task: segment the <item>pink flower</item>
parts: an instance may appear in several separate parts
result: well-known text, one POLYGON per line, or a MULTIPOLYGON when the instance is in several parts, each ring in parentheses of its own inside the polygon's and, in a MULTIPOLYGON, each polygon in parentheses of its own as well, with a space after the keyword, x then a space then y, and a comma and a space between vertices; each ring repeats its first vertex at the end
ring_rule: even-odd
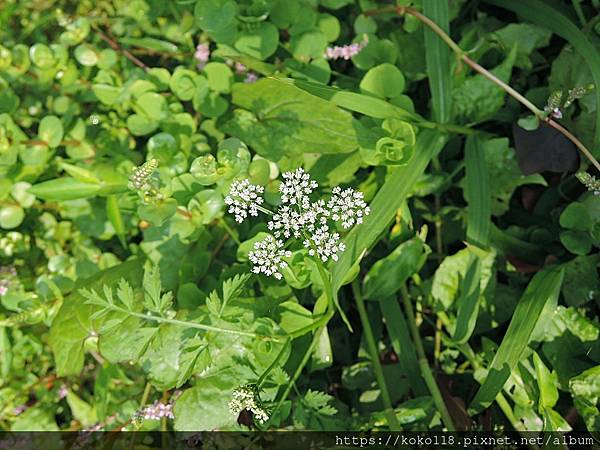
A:
POLYGON ((210 51, 209 44, 205 43, 197 44, 196 51, 194 56, 198 62, 197 66, 200 71, 208 61, 210 57, 210 51))
POLYGON ((335 60, 340 59, 348 60, 360 53, 364 47, 368 44, 368 39, 366 35, 363 41, 342 46, 328 47, 325 52, 324 58, 328 60, 335 60))
POLYGON ((235 70, 236 74, 240 75, 245 73, 247 72, 247 68, 244 64, 237 62, 235 62, 235 70))
POLYGON ((246 76, 244 80, 244 83, 248 83, 250 84, 255 82, 258 80, 258 76, 254 73, 253 72, 249 72, 246 76))

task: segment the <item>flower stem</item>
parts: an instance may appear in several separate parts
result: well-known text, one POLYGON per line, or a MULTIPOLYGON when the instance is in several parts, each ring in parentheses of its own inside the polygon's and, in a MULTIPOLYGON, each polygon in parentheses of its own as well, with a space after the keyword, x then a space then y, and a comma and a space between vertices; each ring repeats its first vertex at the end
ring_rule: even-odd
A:
POLYGON ((268 367, 261 375, 258 379, 256 383, 257 387, 260 389, 260 387, 274 367, 277 365, 283 354, 287 349, 290 342, 290 338, 288 338, 283 344, 275 359, 273 361, 268 367))
POLYGON ((406 312, 407 320, 413 339, 418 358, 420 370, 426 384, 432 396, 435 405, 441 415, 444 424, 448 431, 455 431, 456 429, 444 401, 440 390, 429 366, 419 332, 416 323, 415 315, 406 285, 403 283, 401 286, 401 291, 403 303, 406 312))
POLYGON ((382 366, 379 357, 377 346, 367 312, 365 306, 364 300, 357 281, 355 279, 352 283, 352 289, 362 324, 376 379, 379 385, 383 402, 385 409, 385 413, 388 424, 391 431, 400 431, 401 427, 397 419, 391 400, 383 372, 382 366))
POLYGON ((391 6, 380 8, 365 12, 365 15, 371 16, 383 13, 389 13, 394 12, 400 15, 410 14, 426 25, 440 37, 455 53, 458 58, 486 78, 497 85, 531 111, 539 119, 548 123, 549 126, 553 127, 574 143, 577 147, 596 168, 600 171, 600 164, 588 149, 570 132, 556 122, 545 116, 544 112, 537 107, 530 101, 509 85, 498 78, 492 73, 471 59, 446 32, 428 17, 411 7, 391 6))

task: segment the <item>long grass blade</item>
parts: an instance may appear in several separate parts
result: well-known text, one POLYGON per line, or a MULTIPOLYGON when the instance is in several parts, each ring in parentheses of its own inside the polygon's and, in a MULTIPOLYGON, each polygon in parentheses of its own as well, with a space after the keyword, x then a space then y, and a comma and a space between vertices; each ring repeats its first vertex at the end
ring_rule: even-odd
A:
POLYGON ((466 139, 465 152, 466 181, 464 194, 468 204, 467 217, 467 241, 482 248, 489 246, 489 240, 491 224, 491 196, 488 173, 484 151, 479 138, 475 136, 471 136, 466 139))
POLYGON ((491 364, 486 378, 473 399, 468 411, 473 414, 477 413, 488 407, 502 389, 510 374, 517 364, 530 341, 538 323, 543 320, 542 313, 547 303, 556 301, 559 294, 565 270, 559 267, 538 272, 529 283, 516 308, 506 333, 491 364))
MULTIPOLYGON (((441 123, 446 123, 450 121, 451 107, 451 87, 450 48, 428 27, 424 27, 425 53, 427 71, 431 93, 432 109, 434 120, 441 123)), ((449 20, 448 1, 444 0, 423 0, 423 12, 447 33, 449 33, 449 20)))

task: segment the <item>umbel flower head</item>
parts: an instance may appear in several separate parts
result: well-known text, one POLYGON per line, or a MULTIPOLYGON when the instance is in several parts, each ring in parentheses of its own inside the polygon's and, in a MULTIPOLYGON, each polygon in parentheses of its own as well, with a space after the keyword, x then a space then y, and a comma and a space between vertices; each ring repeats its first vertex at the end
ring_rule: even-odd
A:
POLYGON ((265 423, 269 418, 268 412, 264 407, 260 398, 258 387, 254 384, 248 384, 234 389, 231 400, 228 405, 230 412, 237 417, 242 411, 247 410, 251 412, 256 420, 261 423, 265 423))
POLYGON ((341 235, 333 228, 336 221, 344 229, 350 229, 353 225, 361 224, 370 211, 362 193, 350 188, 343 189, 335 187, 328 201, 310 199, 318 184, 301 167, 293 171, 283 173, 279 191, 281 195, 281 206, 273 213, 262 206, 264 187, 253 185, 247 180, 234 181, 231 186, 229 194, 224 200, 229 207, 229 212, 234 214, 236 221, 243 222, 249 215, 256 216, 259 210, 272 215, 267 225, 272 234, 268 236, 262 241, 255 243, 253 251, 249 252, 249 260, 254 264, 253 273, 261 273, 281 280, 282 276, 278 270, 287 266, 284 258, 291 257, 291 252, 285 248, 287 244, 282 239, 299 239, 310 255, 326 262, 331 259, 337 261, 340 253, 345 250, 345 246, 341 241, 341 235))

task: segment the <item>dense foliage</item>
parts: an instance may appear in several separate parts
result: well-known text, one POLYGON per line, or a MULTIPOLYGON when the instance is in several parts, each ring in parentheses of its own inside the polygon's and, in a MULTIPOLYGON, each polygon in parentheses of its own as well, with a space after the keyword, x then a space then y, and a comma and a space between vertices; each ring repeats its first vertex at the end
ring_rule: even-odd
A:
POLYGON ((599 430, 600 384, 599 304, 600 188, 589 163, 566 138, 546 124, 545 117, 558 121, 600 157, 599 96, 600 2, 519 0, 398 0, 399 11, 388 2, 371 0, 46 0, 4 0, 0 22, 0 430, 308 429, 312 430, 431 429, 599 430), (467 56, 524 96, 543 113, 532 115, 514 98, 469 65, 428 26, 419 12, 447 32, 467 56))

